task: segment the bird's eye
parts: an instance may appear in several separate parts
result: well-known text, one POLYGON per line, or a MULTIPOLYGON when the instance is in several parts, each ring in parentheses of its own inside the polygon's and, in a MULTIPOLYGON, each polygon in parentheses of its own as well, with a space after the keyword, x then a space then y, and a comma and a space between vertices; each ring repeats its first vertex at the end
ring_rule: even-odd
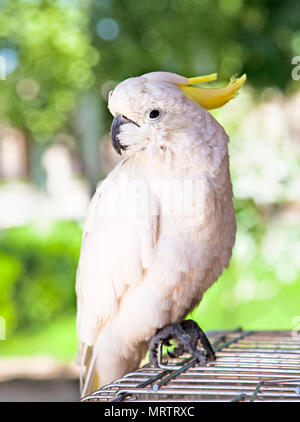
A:
POLYGON ((147 116, 148 114, 148 119, 151 121, 155 121, 159 120, 159 119, 161 116, 161 111, 158 109, 152 109, 148 111, 147 116))

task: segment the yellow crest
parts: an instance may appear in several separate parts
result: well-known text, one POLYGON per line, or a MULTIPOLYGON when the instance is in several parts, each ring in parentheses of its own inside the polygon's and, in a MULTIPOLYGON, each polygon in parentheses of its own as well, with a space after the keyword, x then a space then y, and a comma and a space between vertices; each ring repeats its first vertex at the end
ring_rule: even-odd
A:
POLYGON ((242 75, 240 78, 232 77, 229 84, 225 87, 219 88, 207 88, 192 86, 194 85, 212 81, 217 79, 217 73, 191 78, 188 78, 186 84, 178 84, 181 89, 188 98, 207 109, 214 109, 219 107, 225 104, 230 100, 236 95, 238 90, 243 86, 246 80, 246 74, 242 75))

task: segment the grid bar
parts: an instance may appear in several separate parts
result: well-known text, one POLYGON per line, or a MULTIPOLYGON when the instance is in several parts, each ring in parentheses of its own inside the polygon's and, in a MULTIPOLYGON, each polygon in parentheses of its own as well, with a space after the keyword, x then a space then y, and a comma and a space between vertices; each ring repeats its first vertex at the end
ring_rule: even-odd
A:
POLYGON ((208 333, 209 338, 214 347, 217 359, 204 366, 199 366, 194 358, 190 357, 183 359, 172 359, 171 363, 163 363, 161 367, 155 368, 148 364, 134 372, 127 374, 122 378, 82 399, 84 401, 248 401, 295 401, 300 402, 300 336, 293 335, 291 331, 266 331, 244 332, 240 330, 233 331, 217 331, 208 333))

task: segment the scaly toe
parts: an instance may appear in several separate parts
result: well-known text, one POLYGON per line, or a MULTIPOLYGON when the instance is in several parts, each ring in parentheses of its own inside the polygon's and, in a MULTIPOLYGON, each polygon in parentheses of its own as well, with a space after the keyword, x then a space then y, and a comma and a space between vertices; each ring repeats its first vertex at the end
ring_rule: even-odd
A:
POLYGON ((198 360, 199 365, 206 365, 208 360, 206 354, 203 353, 203 351, 197 349, 193 354, 194 358, 198 360))
POLYGON ((167 352, 169 357, 172 358, 177 358, 181 356, 185 351, 183 345, 180 345, 176 347, 171 351, 169 351, 167 352))

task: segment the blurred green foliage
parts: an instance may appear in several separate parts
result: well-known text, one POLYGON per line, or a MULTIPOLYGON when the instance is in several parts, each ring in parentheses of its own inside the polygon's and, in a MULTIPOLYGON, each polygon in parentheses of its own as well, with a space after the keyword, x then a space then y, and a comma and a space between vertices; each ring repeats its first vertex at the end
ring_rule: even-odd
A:
POLYGON ((214 72, 219 72, 221 79, 229 79, 234 73, 246 72, 251 83, 257 86, 275 85, 284 88, 290 82, 291 56, 296 54, 299 46, 296 40, 300 26, 299 22, 300 4, 292 0, 283 1, 277 0, 146 0, 139 2, 132 0, 121 1, 105 0, 95 0, 92 4, 92 16, 90 24, 90 30, 93 36, 93 43, 101 53, 101 59, 96 67, 97 76, 103 80, 111 79, 116 80, 124 79, 124 75, 135 75, 158 69, 169 71, 189 76, 214 72), (101 27, 101 22, 103 18, 111 20, 101 27))
MULTIPOLYGON (((73 357, 76 346, 75 321, 76 304, 74 284, 81 239, 81 229, 76 222, 56 222, 43 226, 34 224, 29 226, 9 229, 1 232, 0 241, 1 313, 7 320, 7 339, 0 353, 52 353, 61 358, 73 357)), ((235 204, 238 227, 238 237, 229 269, 225 270, 219 280, 205 294, 200 306, 195 309, 191 315, 205 330, 237 328, 238 324, 245 329, 293 329, 293 317, 299 314, 300 276, 298 269, 289 277, 279 271, 277 265, 272 265, 264 255, 264 243, 268 230, 253 201, 236 200, 235 204)), ((295 234, 284 240, 290 243, 300 237, 300 227, 289 226, 289 230, 295 234)), ((289 261, 290 270, 293 264, 289 261)))
POLYGON ((41 355, 52 356, 64 361, 73 361, 76 353, 77 345, 75 318, 74 312, 72 315, 64 315, 54 319, 44 324, 42 328, 33 330, 28 329, 24 331, 18 332, 11 336, 10 333, 5 342, 1 342, 0 355, 12 356, 16 355, 20 356, 41 355))
POLYGON ((39 225, 31 225, 3 230, 0 235, 0 267, 1 289, 0 306, 1 314, 6 320, 8 336, 10 339, 13 333, 42 328, 54 318, 74 312, 75 308, 75 295, 74 284, 76 269, 78 261, 81 236, 81 230, 76 222, 55 222, 43 226, 39 225))
POLYGON ((253 200, 235 200, 235 205, 237 224, 237 238, 229 268, 225 270, 219 280, 205 294, 200 306, 193 311, 192 315, 205 330, 220 328, 227 329, 236 329, 238 324, 244 329, 295 329, 295 316, 299 315, 300 279, 300 264, 298 259, 299 251, 300 227, 292 223, 279 222, 275 223, 280 234, 276 241, 281 242, 281 252, 278 259, 275 252, 278 245, 265 244, 270 235, 277 229, 270 224, 266 224, 266 216, 261 213, 253 200), (293 251, 296 259, 292 259, 293 251))
POLYGON ((36 141, 44 143, 50 142, 53 136, 68 120, 70 110, 74 109, 78 93, 90 87, 94 83, 94 78, 91 68, 98 60, 100 54, 92 47, 90 36, 87 29, 89 18, 89 7, 82 2, 77 1, 64 6, 58 2, 47 1, 31 2, 20 0, 14 1, 2 1, 0 5, 0 53, 8 62, 8 76, 6 82, 1 84, 1 92, 0 113, 3 117, 7 117, 14 126, 21 129, 36 141))

